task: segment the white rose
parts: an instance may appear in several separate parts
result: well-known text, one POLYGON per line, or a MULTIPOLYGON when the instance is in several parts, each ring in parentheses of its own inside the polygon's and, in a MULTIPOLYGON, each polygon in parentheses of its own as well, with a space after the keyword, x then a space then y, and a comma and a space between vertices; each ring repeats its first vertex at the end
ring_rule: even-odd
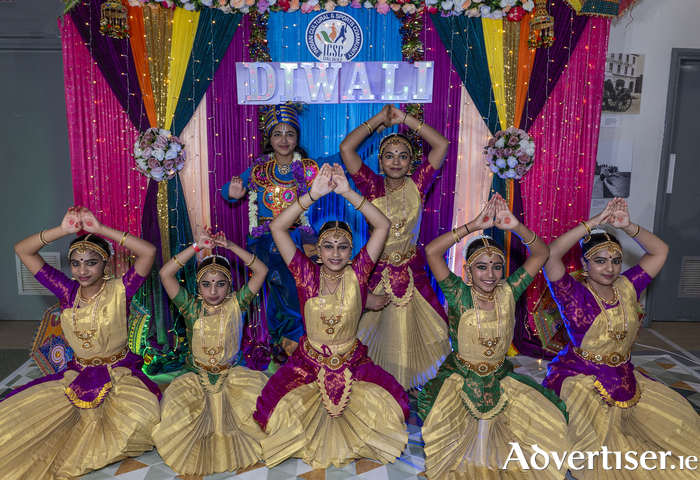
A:
MULTIPOLYGON (((192 3, 185 3, 184 6, 185 10, 192 11, 196 10, 195 9, 195 5, 192 3)), ((158 180, 162 180, 162 176, 160 179, 155 179, 158 180)))
MULTIPOLYGON (((498 141, 496 142, 494 146, 497 148, 503 148, 505 145, 505 141, 504 137, 500 137, 498 141)), ((483 13, 482 14, 483 16, 483 13)))
POLYGON ((155 149, 153 153, 153 157, 162 162, 163 161, 165 157, 165 153, 164 150, 160 149, 155 149))
POLYGON ((173 160, 178 156, 178 152, 173 148, 172 147, 166 152, 165 156, 165 160, 173 160))
POLYGON ((506 161, 502 158, 498 158, 495 163, 499 168, 505 168, 506 166, 506 161))
POLYGON ((500 5, 501 8, 505 8, 509 6, 512 7, 514 7, 516 3, 516 0, 501 0, 499 5, 500 5))
POLYGON ((498 11, 494 11, 488 16, 492 19, 497 20, 501 19, 505 17, 505 14, 500 10, 496 10, 498 11))
POLYGON ((208 7, 211 7, 212 5, 212 0, 201 0, 202 4, 208 7))
POLYGON ((308 0, 306 3, 310 6, 314 6, 318 4, 319 2, 319 0, 308 0))
POLYGON ((532 0, 528 0, 524 2, 523 3, 522 8, 528 12, 533 10, 535 6, 534 1, 532 0))
POLYGON ((364 8, 369 9, 373 9, 374 7, 374 6, 371 2, 367 1, 363 4, 363 6, 364 8))
POLYGON ((490 168, 493 173, 498 173, 500 168, 495 165, 490 165, 490 168))
POLYGON ((491 11, 491 9, 490 7, 486 5, 482 5, 480 9, 481 16, 483 17, 487 17, 487 19, 491 11))
POLYGON ((158 134, 159 135, 164 137, 167 139, 171 136, 171 132, 167 130, 163 129, 159 129, 158 134))
POLYGON ((143 152, 144 151, 140 149, 138 145, 135 145, 134 150, 134 156, 137 158, 142 157, 143 152))
POLYGON ((535 152, 535 150, 534 146, 532 146, 524 150, 525 152, 528 156, 533 156, 535 152))
POLYGON ((448 0, 441 3, 441 8, 446 11, 448 11, 452 9, 453 5, 454 5, 452 1, 448 0))
POLYGON ((424 2, 428 5, 434 5, 438 3, 438 0, 427 0, 424 2))
POLYGON ((514 168, 519 163, 516 157, 511 156, 507 158, 507 163, 510 168, 514 168))
POLYGON ((506 177, 508 178, 512 178, 516 177, 517 174, 516 173, 514 170, 508 170, 505 174, 506 177))
POLYGON ((143 158, 139 158, 136 163, 137 163, 137 165, 142 171, 147 172, 148 168, 148 164, 147 159, 143 158))
POLYGON ((268 0, 268 3, 270 6, 275 5, 277 0, 268 0))

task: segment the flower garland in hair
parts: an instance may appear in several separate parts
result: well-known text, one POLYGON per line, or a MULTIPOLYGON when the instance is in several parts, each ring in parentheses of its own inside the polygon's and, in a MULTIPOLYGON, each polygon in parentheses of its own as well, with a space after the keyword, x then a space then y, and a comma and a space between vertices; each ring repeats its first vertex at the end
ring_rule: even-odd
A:
POLYGON ((464 258, 465 262, 467 261, 467 257, 466 255, 470 245, 476 241, 482 239, 493 240, 491 236, 479 234, 467 240, 464 245, 462 249, 462 257, 464 258))
MULTIPOLYGON (((251 174, 248 184, 249 230, 252 237, 257 238, 269 232, 269 225, 270 221, 266 221, 261 225, 258 224, 258 211, 257 198, 258 200, 257 186, 254 182, 252 172, 256 167, 267 163, 274 160, 274 153, 263 155, 255 159, 251 167, 251 174)), ((299 198, 308 191, 306 184, 306 170, 304 167, 300 153, 294 152, 292 161, 290 166, 293 176, 296 189, 296 194, 299 198)), ((300 229, 309 234, 313 234, 313 230, 308 219, 306 212, 302 212, 300 216, 301 225, 300 229)))
POLYGON ((171 131, 155 128, 150 128, 140 135, 134 145, 133 151, 137 166, 137 170, 147 177, 157 181, 174 178, 175 174, 184 167, 186 156, 186 151, 183 144, 178 137, 171 135, 171 131))
POLYGON ((487 164, 493 173, 504 179, 521 179, 532 166, 535 149, 534 140, 523 130, 510 127, 503 131, 497 132, 494 137, 489 140, 484 152, 486 156, 487 164))

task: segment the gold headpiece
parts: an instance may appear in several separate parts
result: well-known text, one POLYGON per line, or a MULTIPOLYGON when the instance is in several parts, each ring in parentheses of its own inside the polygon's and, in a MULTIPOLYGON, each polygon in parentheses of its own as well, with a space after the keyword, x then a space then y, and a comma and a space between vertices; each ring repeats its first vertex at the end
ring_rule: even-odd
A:
POLYGON ((71 245, 69 249, 68 256, 69 260, 74 250, 82 254, 87 250, 91 250, 99 255, 105 262, 109 259, 110 255, 103 248, 89 240, 92 234, 88 234, 84 239, 71 245))
POLYGON ((336 220, 335 222, 335 226, 325 231, 319 236, 317 244, 319 250, 322 243, 329 235, 332 235, 333 239, 338 240, 341 235, 348 237, 352 248, 352 233, 344 229, 340 228, 340 222, 336 220))
MULTIPOLYGON (((213 260, 212 263, 203 267, 197 272, 196 281, 199 282, 203 275, 209 272, 214 275, 217 273, 221 273, 227 278, 229 282, 232 282, 232 278, 230 268, 226 268, 224 265, 217 263, 217 259, 222 260, 227 264, 230 265, 227 259, 223 257, 216 255, 212 255, 213 260)), ((209 257, 206 257, 204 260, 209 257)))
POLYGON ((497 254, 502 260, 505 264, 505 258, 503 254, 499 248, 490 245, 487 240, 488 237, 484 237, 479 238, 483 241, 483 246, 479 247, 467 260, 467 268, 470 268, 477 258, 483 254, 485 254, 490 258, 497 254))
POLYGON ((607 250, 609 254, 613 255, 615 252, 619 252, 622 256, 622 251, 621 246, 611 240, 609 236, 606 232, 600 233, 606 237, 606 242, 601 243, 596 245, 590 249, 586 251, 584 257, 586 261, 602 250, 607 250))
POLYGON ((380 145, 380 149, 379 156, 382 157, 385 149, 390 145, 395 147, 401 144, 405 145, 407 148, 412 159, 413 156, 413 149, 411 144, 406 138, 399 134, 394 133, 388 136, 383 139, 380 145))

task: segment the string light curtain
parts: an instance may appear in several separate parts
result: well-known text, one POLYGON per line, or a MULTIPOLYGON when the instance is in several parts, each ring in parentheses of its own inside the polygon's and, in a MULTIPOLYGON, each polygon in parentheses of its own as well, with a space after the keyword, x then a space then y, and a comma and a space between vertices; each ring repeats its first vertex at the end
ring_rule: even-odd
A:
MULTIPOLYGON (((536 164, 521 182, 526 224, 535 230, 545 243, 549 243, 588 217, 594 176, 601 112, 605 61, 610 23, 609 19, 591 18, 583 32, 577 47, 568 61, 564 74, 550 95, 545 107, 530 129, 536 145, 536 164)), ((536 330, 531 314, 525 322, 519 321, 516 326, 515 343, 518 350, 527 355, 540 358, 553 356, 543 350, 541 340, 535 337, 536 330)), ((527 300, 528 312, 532 310, 547 286, 540 272, 528 291, 527 300)), ((580 267, 580 250, 577 246, 563 258, 569 272, 580 267)))
MULTIPOLYGON (((126 231, 137 236, 141 235, 140 223, 147 182, 144 177, 131 168, 133 139, 137 133, 89 52, 71 17, 67 16, 59 23, 63 54, 66 103, 73 186, 74 204, 88 207, 104 223, 116 229, 126 231)), ((130 266, 128 259, 130 252, 114 244, 116 252, 116 275, 122 275, 130 266)))

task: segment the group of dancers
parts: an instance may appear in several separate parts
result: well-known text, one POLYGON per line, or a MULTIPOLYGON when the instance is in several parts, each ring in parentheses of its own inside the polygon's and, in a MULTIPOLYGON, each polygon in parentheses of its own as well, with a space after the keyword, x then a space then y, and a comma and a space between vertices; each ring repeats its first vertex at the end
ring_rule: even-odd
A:
MULTIPOLYGON (((129 350, 127 321, 131 299, 151 269, 157 249, 139 237, 104 226, 87 208, 71 207, 60 225, 23 239, 14 248, 24 265, 60 300, 62 332, 75 354, 64 371, 34 381, 13 391, 0 405, 0 477, 4 479, 71 479, 156 447, 164 462, 180 474, 203 475, 242 469, 263 460, 269 468, 295 456, 314 468, 341 467, 361 457, 389 464, 402 454, 408 441, 409 392, 418 396, 428 478, 501 479, 564 479, 568 465, 552 462, 540 471, 507 460, 514 443, 529 457, 538 450, 563 454, 572 451, 672 451, 665 468, 678 467, 678 456, 700 453, 700 418, 682 396, 634 371, 629 354, 639 328, 638 298, 666 261, 667 247, 657 236, 631 222, 625 200, 613 199, 600 214, 579 224, 548 245, 516 218, 499 195, 494 195, 476 218, 428 243, 424 259, 417 247, 424 200, 446 156, 448 141, 434 128, 391 105, 350 132, 340 145, 340 157, 360 193, 351 188, 343 167, 333 157, 310 161, 299 146, 298 112, 290 105, 278 105, 267 113, 265 126, 270 148, 252 167, 221 189, 230 202, 246 197, 257 211, 247 250, 206 227, 191 246, 173 256, 160 271, 163 287, 185 320, 190 349, 182 373, 162 392, 141 370, 143 359, 129 350), (514 336, 515 304, 542 267, 564 318, 570 342, 551 363, 543 386, 516 372, 505 356, 514 336), (268 318, 271 335, 287 359, 269 376, 243 366, 240 351, 245 311, 266 281, 269 288, 268 318), (327 221, 316 235, 308 227, 306 213, 320 198, 333 193, 341 196, 367 219, 372 234, 353 258, 354 233, 344 221, 327 221), (485 235, 475 235, 462 250, 467 281, 447 268, 445 252, 467 235, 492 227, 513 232, 528 248, 530 255, 521 267, 504 279, 505 257, 502 247, 485 235), (385 128, 402 124, 421 136, 431 147, 426 160, 412 173, 412 144, 400 133, 384 137, 378 150, 382 177, 363 164, 359 151, 369 138, 385 128), (225 257, 211 254, 198 263, 196 297, 181 286, 176 274, 199 250, 230 249, 253 273, 237 292, 232 289, 231 265, 225 257), (88 232, 73 240, 68 251, 72 279, 45 263, 39 252, 46 244, 81 231, 88 232), (597 228, 605 225, 625 232, 646 251, 639 264, 621 274, 622 248, 616 236, 597 228), (132 251, 137 259, 124 276, 114 279, 108 269, 113 250, 109 240, 132 251), (582 245, 585 280, 578 282, 567 273, 561 258, 578 242, 582 245), (426 260, 448 302, 446 313, 424 270, 426 260)), ((610 470, 600 461, 574 473, 578 479, 656 478, 651 470, 610 470)), ((696 472, 675 468, 672 478, 694 478, 696 472)))

